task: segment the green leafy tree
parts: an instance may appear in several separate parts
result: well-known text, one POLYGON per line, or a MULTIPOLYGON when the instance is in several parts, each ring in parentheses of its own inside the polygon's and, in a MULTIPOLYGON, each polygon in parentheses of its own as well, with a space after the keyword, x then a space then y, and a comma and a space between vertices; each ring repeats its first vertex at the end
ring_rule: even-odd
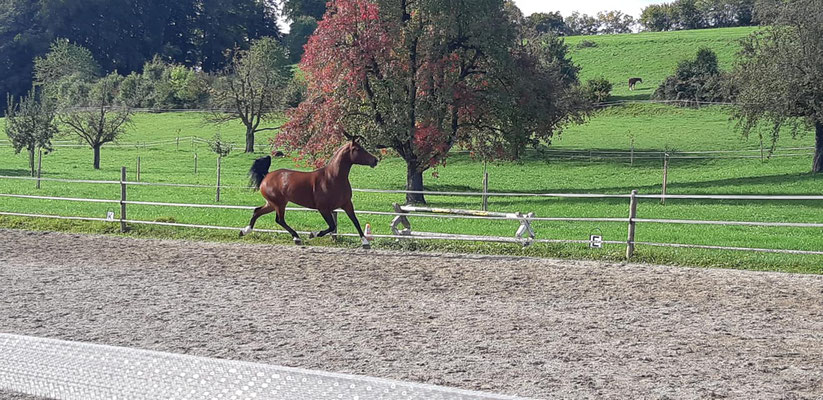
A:
POLYGON ((539 34, 551 33, 561 37, 568 34, 569 30, 560 12, 551 12, 549 13, 535 13, 526 18, 526 22, 529 27, 539 34))
POLYGON ((674 7, 669 4, 652 4, 643 9, 640 19, 640 23, 646 31, 659 32, 672 30, 675 25, 677 17, 674 7))
POLYGON ((744 42, 739 61, 734 73, 734 79, 739 91, 738 101, 741 105, 736 113, 742 133, 747 136, 761 128, 767 131, 774 146, 780 135, 782 128, 790 127, 793 134, 797 135, 801 127, 807 127, 815 131, 815 150, 811 172, 818 173, 823 172, 823 21, 820 17, 823 0, 796 0, 788 3, 773 5, 763 4, 766 9, 757 11, 763 15, 773 15, 772 25, 753 34, 744 42))
POLYGON ((32 89, 16 103, 12 95, 8 95, 6 112, 5 131, 9 138, 16 153, 20 153, 25 148, 29 157, 29 164, 31 175, 35 176, 35 153, 37 149, 52 150, 51 140, 58 132, 55 120, 56 109, 53 102, 36 95, 36 91, 32 89))
POLYGON ((169 109, 180 109, 203 108, 207 103, 209 90, 205 75, 182 65, 168 63, 156 56, 152 61, 148 62, 144 65, 142 74, 132 73, 124 79, 120 86, 119 95, 120 102, 134 108, 169 109))
POLYGON ((302 58, 304 46, 308 43, 309 38, 314 32, 317 27, 317 20, 310 16, 299 16, 290 25, 290 30, 286 40, 289 52, 291 57, 291 61, 297 63, 302 58))
POLYGON ((220 111, 209 117, 209 121, 217 124, 239 119, 245 127, 246 153, 254 152, 255 133, 269 129, 259 127, 262 122, 282 112, 288 99, 286 93, 291 80, 290 63, 287 50, 275 38, 263 38, 253 43, 249 50, 236 50, 229 65, 215 82, 212 92, 211 100, 214 108, 220 111))
POLYGON ((50 45, 58 38, 63 38, 87 49, 100 64, 100 75, 115 71, 126 74, 139 71, 145 62, 158 55, 168 63, 202 68, 206 72, 218 71, 225 66, 224 52, 235 47, 247 49, 252 40, 265 36, 281 36, 277 26, 277 1, 269 0, 97 0, 76 1, 54 0, 0 0, 0 110, 5 110, 6 92, 20 97, 32 86, 34 59, 47 53, 50 45))
POLYGON ((606 34, 610 34, 631 33, 635 23, 634 17, 617 10, 613 11, 607 11, 599 12, 597 16, 600 26, 599 33, 606 34))
POLYGON ((306 16, 311 17, 318 21, 323 18, 326 11, 327 1, 325 0, 283 0, 283 13, 288 17, 294 21, 301 17, 306 16))
POLYGON ((50 50, 44 57, 39 57, 34 60, 34 84, 43 87, 48 96, 57 96, 56 92, 65 80, 70 79, 85 81, 92 81, 99 75, 100 67, 89 50, 66 39, 58 39, 51 45, 50 50))
POLYGON ((39 10, 39 3, 35 1, 23 0, 0 0, 0 114, 6 111, 7 93, 18 97, 24 95, 32 86, 33 59, 35 55, 45 53, 49 46, 49 39, 43 38, 42 29, 31 22, 37 17, 39 10))
POLYGON ((678 18, 678 22, 681 29, 699 29, 704 27, 704 19, 702 14, 699 9, 697 0, 679 0, 674 3, 674 7, 676 8, 678 18))
POLYGON ((105 144, 116 140, 125 134, 131 123, 132 109, 118 101, 118 91, 123 78, 114 72, 94 82, 78 80, 66 82, 60 92, 60 110, 57 118, 70 134, 74 135, 91 147, 94 154, 93 163, 94 169, 100 169, 101 147, 105 144))
POLYGON ((581 14, 575 11, 564 19, 570 35, 597 35, 601 26, 599 21, 596 17, 585 14, 581 14))

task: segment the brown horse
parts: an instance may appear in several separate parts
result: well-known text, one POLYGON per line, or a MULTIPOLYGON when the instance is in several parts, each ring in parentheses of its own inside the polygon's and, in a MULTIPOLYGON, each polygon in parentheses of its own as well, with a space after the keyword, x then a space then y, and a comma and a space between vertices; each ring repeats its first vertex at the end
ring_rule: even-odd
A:
POLYGON ((359 233, 364 248, 369 248, 369 242, 365 238, 359 222, 355 214, 352 202, 352 189, 348 179, 352 165, 367 165, 373 168, 378 164, 378 159, 368 152, 353 139, 341 147, 324 167, 311 172, 304 172, 282 169, 269 173, 271 162, 270 156, 256 160, 249 173, 252 186, 259 189, 266 202, 264 206, 255 209, 249 225, 240 232, 241 237, 251 233, 258 218, 272 212, 276 212, 276 222, 288 231, 296 244, 302 245, 301 237, 286 222, 284 216, 287 203, 291 202, 307 208, 318 210, 330 227, 326 230, 310 234, 310 238, 323 236, 336 231, 336 224, 333 216, 334 210, 339 208, 345 211, 359 233))

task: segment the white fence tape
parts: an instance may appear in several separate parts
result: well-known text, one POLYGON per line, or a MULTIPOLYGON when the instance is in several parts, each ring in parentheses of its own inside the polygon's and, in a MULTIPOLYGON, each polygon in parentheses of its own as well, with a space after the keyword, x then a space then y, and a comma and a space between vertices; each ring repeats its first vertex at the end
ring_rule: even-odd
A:
POLYGON ((254 363, 216 359, 127 348, 5 334, 0 334, 0 389, 63 400, 109 400, 116 399, 139 400, 170 399, 283 399, 433 399, 475 400, 490 399, 517 399, 513 397, 422 384, 254 363))

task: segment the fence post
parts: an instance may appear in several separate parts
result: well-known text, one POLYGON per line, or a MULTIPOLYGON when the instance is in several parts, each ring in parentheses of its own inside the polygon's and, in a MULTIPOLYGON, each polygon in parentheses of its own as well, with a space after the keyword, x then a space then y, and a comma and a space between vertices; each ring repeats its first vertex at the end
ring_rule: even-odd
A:
POLYGON ((221 180, 221 158, 223 157, 218 156, 217 161, 217 177, 216 198, 216 202, 220 202, 221 180))
POLYGON ((127 231, 126 220, 127 219, 126 210, 127 187, 126 182, 126 168, 124 165, 121 169, 121 176, 120 183, 121 187, 120 210, 120 217, 121 233, 125 233, 127 231))
POLYGON ((630 160, 630 166, 633 166, 634 164, 634 158, 635 144, 634 146, 635 140, 633 136, 632 135, 631 141, 630 160))
POLYGON ((196 176, 197 172, 198 162, 198 157, 196 151, 194 154, 194 173, 196 176))
POLYGON ((38 159, 37 174, 36 189, 40 189, 41 187, 41 182, 40 178, 41 178, 42 157, 42 147, 39 151, 38 159))
POLYGON ((661 204, 665 204, 665 198, 667 191, 667 180, 668 172, 669 158, 669 154, 665 152, 664 156, 663 179, 662 185, 662 189, 661 204))
POLYGON ((141 157, 139 156, 137 156, 136 175, 136 180, 139 182, 141 179, 141 157))
POLYGON ((630 206, 629 215, 627 243, 626 256, 627 261, 631 259, 633 255, 635 247, 635 237, 636 225, 635 220, 637 213, 637 190, 633 190, 631 194, 630 201, 630 206))
POLYGON ((488 211, 488 192, 489 174, 486 172, 484 172, 483 183, 483 188, 482 207, 482 211, 488 211))

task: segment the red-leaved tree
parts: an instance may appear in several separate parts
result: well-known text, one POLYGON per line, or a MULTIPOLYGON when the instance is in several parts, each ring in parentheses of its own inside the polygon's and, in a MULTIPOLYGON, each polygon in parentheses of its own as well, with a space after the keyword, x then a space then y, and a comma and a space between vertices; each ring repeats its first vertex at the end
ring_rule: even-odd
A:
MULTIPOLYGON (((512 4, 501 0, 334 0, 306 47, 300 67, 305 74, 308 84, 306 100, 288 114, 289 120, 274 142, 292 151, 298 151, 305 159, 319 163, 341 143, 344 132, 361 136, 365 146, 394 149, 407 163, 407 191, 423 191, 423 171, 444 162, 452 147, 459 144, 489 159, 518 156, 524 146, 547 140, 567 122, 580 118, 586 109, 577 92, 577 69, 565 56, 566 46, 556 39, 523 38, 516 18, 511 15, 512 4)), ((409 203, 425 203, 424 195, 411 193, 406 196, 409 203)))

